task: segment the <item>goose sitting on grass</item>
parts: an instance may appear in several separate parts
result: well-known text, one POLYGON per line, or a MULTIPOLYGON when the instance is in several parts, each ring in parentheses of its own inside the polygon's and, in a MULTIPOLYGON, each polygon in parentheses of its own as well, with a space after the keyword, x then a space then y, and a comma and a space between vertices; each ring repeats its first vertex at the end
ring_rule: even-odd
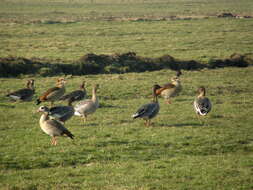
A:
POLYGON ((86 99, 87 93, 85 87, 85 81, 83 81, 81 85, 79 90, 76 90, 69 93, 61 97, 60 100, 64 100, 69 101, 67 100, 72 99, 74 101, 79 101, 84 99, 85 97, 86 99))
POLYGON ((211 111, 212 107, 211 101, 205 96, 206 92, 206 91, 205 87, 201 86, 203 87, 198 88, 197 93, 198 94, 195 100, 194 101, 193 106, 194 104, 194 109, 198 116, 199 119, 199 116, 205 116, 211 111))
POLYGON ((72 105, 72 103, 74 100, 74 98, 70 98, 69 100, 68 98, 68 106, 56 106, 49 109, 49 114, 50 118, 53 118, 60 121, 64 123, 71 118, 74 114, 74 109, 72 105))
POLYGON ((38 106, 41 102, 45 102, 47 101, 51 102, 51 108, 53 105, 54 101, 55 101, 59 100, 61 96, 65 93, 65 84, 66 82, 64 78, 60 78, 57 80, 57 84, 56 87, 51 88, 49 89, 40 96, 37 100, 37 104, 38 106))
POLYGON ((97 84, 93 87, 92 92, 92 98, 81 101, 75 105, 74 110, 75 108, 75 115, 78 116, 82 117, 84 119, 84 123, 87 119, 87 116, 95 112, 99 106, 99 104, 97 94, 96 94, 99 87, 99 85, 97 84))
POLYGON ((177 96, 182 90, 182 88, 179 77, 177 76, 173 77, 172 77, 171 81, 173 82, 169 83, 168 83, 162 86, 160 86, 158 85, 159 88, 156 90, 156 94, 157 96, 160 95, 165 99, 167 104, 171 104, 171 100, 169 100, 173 97, 177 96))
POLYGON ((145 125, 148 126, 150 125, 151 119, 153 119, 158 113, 160 109, 160 108, 158 100, 156 93, 156 90, 161 87, 158 85, 154 85, 153 88, 153 101, 150 103, 142 105, 132 116, 132 118, 136 119, 137 118, 141 118, 145 120, 145 125))
POLYGON ((32 100, 32 98, 35 92, 34 85, 34 80, 32 79, 27 81, 26 88, 20 89, 10 93, 5 96, 8 97, 15 101, 28 101, 32 100))
POLYGON ((41 112, 43 113, 40 119, 39 123, 42 130, 47 134, 52 137, 51 143, 53 144, 51 145, 57 145, 57 141, 56 137, 58 136, 62 136, 66 135, 68 137, 72 139, 74 138, 74 135, 59 122, 59 121, 52 119, 49 118, 49 110, 47 107, 43 106, 41 106, 37 111, 37 112, 41 112))

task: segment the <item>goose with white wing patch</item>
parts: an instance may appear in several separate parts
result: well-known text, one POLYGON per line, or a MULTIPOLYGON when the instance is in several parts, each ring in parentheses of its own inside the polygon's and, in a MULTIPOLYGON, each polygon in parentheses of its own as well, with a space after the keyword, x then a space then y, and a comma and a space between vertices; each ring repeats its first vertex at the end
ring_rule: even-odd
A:
POLYGON ((43 114, 41 115, 39 123, 42 130, 47 134, 52 137, 51 143, 53 144, 51 145, 57 145, 57 141, 56 137, 59 136, 66 136, 72 139, 74 138, 74 136, 69 130, 65 128, 63 124, 56 120, 52 119, 49 118, 49 108, 45 107, 47 106, 42 106, 36 111, 38 112, 42 112, 43 114))
POLYGON ((151 119, 152 119, 158 115, 160 108, 158 100, 156 93, 156 90, 161 87, 158 85, 154 85, 153 88, 153 101, 150 103, 142 105, 132 116, 132 118, 136 119, 137 118, 141 118, 145 120, 145 125, 148 126, 151 124, 151 119))

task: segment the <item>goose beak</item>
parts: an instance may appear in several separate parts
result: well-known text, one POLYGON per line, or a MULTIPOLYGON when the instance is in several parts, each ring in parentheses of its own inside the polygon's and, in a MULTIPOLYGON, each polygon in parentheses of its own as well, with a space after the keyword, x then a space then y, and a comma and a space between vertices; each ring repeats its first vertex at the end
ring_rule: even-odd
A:
POLYGON ((41 112, 40 108, 39 110, 38 108, 35 113, 37 113, 41 112))

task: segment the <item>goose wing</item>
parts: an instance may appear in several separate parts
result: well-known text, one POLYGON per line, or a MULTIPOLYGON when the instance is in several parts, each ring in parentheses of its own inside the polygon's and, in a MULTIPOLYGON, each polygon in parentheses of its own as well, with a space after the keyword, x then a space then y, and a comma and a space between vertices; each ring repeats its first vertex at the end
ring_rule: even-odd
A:
POLYGON ((57 93, 58 95, 58 93, 60 89, 59 87, 55 87, 48 89, 40 98, 41 100, 45 100, 50 99, 50 98, 55 96, 57 93))
POLYGON ((160 95, 164 90, 168 90, 171 89, 171 90, 175 89, 176 86, 175 85, 171 83, 168 83, 164 85, 160 88, 156 90, 156 95, 160 95))
POLYGON ((80 115, 81 113, 81 115, 85 113, 90 112, 92 109, 93 111, 94 106, 94 102, 93 101, 88 99, 89 100, 86 100, 82 101, 75 105, 74 110, 75 108, 75 115, 80 115))
POLYGON ((77 91, 73 91, 61 97, 60 100, 67 100, 71 98, 73 98, 73 101, 77 101, 81 100, 85 98, 86 94, 84 91, 80 90, 75 90, 77 91))
POLYGON ((74 135, 66 128, 59 122, 57 120, 51 119, 46 121, 48 122, 46 123, 48 128, 52 131, 52 135, 55 136, 61 136, 65 134, 66 135, 72 139, 74 138, 74 135))
POLYGON ((33 90, 28 88, 23 88, 25 89, 21 89, 10 93, 6 95, 6 96, 11 98, 15 100, 22 100, 27 98, 33 95, 34 93, 34 91, 33 90))
POLYGON ((157 103, 147 103, 149 104, 145 104, 140 107, 132 116, 134 118, 139 118, 137 117, 144 118, 146 117, 150 118, 154 117, 159 111, 159 104, 157 103))
POLYGON ((74 112, 74 111, 73 107, 69 106, 57 106, 50 108, 49 113, 50 116, 57 119, 65 121, 71 117, 73 116, 74 112))
POLYGON ((211 111, 212 105, 210 100, 206 97, 202 98, 199 98, 195 99, 194 104, 194 108, 197 114, 202 115, 207 115, 207 113, 209 113, 211 111))

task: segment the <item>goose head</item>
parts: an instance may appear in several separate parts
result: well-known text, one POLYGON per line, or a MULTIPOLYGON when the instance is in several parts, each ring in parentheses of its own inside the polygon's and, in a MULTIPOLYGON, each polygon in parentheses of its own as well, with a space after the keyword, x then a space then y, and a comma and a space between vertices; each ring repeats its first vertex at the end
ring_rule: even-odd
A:
POLYGON ((180 71, 179 69, 176 73, 176 76, 179 77, 181 76, 179 75, 182 75, 181 69, 180 71))
POLYGON ((84 80, 80 86, 80 89, 83 90, 85 90, 85 86, 86 82, 84 80))
POLYGON ((206 92, 206 91, 205 87, 202 86, 198 88, 197 92, 198 96, 205 96, 206 92))
POLYGON ((58 82, 56 83, 58 87, 63 87, 65 85, 66 81, 64 78, 60 78, 56 81, 58 82))
POLYGON ((153 91, 153 94, 152 92, 153 97, 153 101, 156 102, 157 102, 157 95, 156 90, 160 89, 161 87, 157 84, 153 85, 153 89, 152 87, 153 91))
POLYGON ((93 88, 93 91, 96 93, 97 92, 99 88, 99 84, 95 84, 93 88))
POLYGON ((31 84, 30 80, 27 80, 26 85, 27 88, 30 88, 30 82, 31 84))
POLYGON ((175 76, 171 78, 172 84, 177 85, 179 82, 180 84, 180 80, 178 76, 175 76))
POLYGON ((38 112, 49 113, 49 108, 45 106, 40 106, 37 111, 38 112))
POLYGON ((34 90, 34 79, 30 79, 29 82, 29 88, 33 90, 34 90))

